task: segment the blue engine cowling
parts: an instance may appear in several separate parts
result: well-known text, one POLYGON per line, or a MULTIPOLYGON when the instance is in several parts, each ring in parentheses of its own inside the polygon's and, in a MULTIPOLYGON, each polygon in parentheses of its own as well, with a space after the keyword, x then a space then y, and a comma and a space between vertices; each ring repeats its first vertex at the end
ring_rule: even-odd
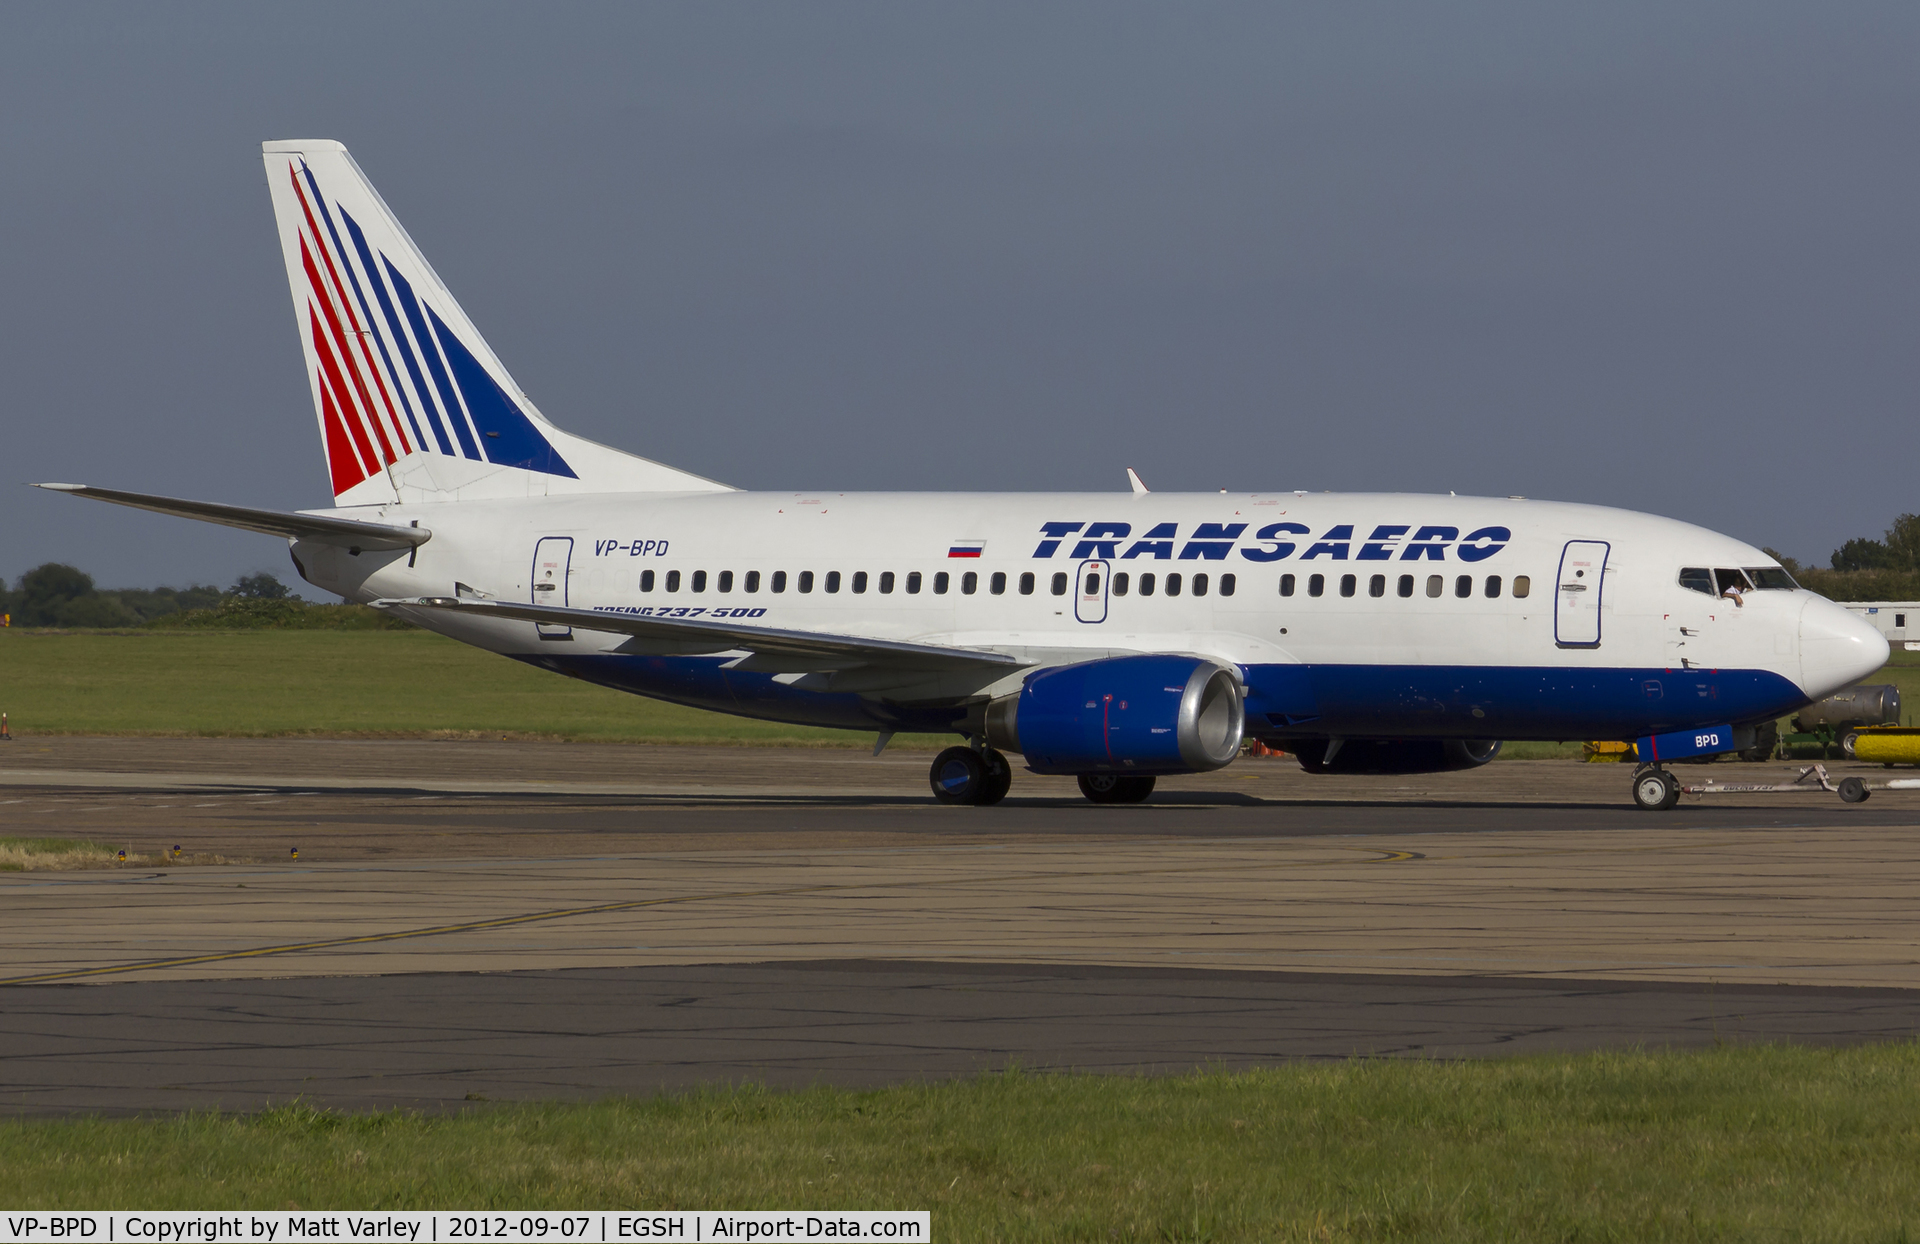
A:
POLYGON ((1104 659, 1044 670, 1029 677, 1019 694, 1005 697, 988 706, 986 722, 988 743, 993 747, 1022 754, 1033 772, 1075 774, 1101 772, 1156 774, 1215 770, 1231 762, 1238 753, 1244 726, 1243 691, 1233 669, 1203 658, 1168 655, 1147 655, 1104 659))

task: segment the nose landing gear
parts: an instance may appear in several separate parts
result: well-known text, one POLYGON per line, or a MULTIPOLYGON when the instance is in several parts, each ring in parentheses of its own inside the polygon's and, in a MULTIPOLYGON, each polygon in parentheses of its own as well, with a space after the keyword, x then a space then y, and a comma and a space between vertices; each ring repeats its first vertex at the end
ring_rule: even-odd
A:
POLYGON ((940 803, 954 805, 988 806, 999 802, 1009 793, 1012 779, 1011 766, 1002 754, 991 748, 978 750, 964 745, 943 750, 933 761, 929 776, 933 795, 940 803))
POLYGON ((1681 790, 1680 785, 1672 775, 1663 769, 1648 767, 1634 774, 1632 791, 1635 804, 1644 810, 1661 811, 1672 809, 1679 801, 1681 790))

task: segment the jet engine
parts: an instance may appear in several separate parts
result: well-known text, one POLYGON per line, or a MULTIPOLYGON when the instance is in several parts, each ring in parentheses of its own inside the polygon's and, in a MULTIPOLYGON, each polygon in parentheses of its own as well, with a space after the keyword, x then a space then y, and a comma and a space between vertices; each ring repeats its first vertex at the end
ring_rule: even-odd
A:
POLYGON ((1417 739, 1376 740, 1356 739, 1341 740, 1338 748, 1333 747, 1333 740, 1323 739, 1290 739, 1279 742, 1284 749, 1295 754, 1304 770, 1311 773, 1373 773, 1408 774, 1476 768, 1496 758, 1502 746, 1499 740, 1417 739))
POLYGON ((1244 724, 1243 691, 1239 675, 1230 667, 1202 658, 1172 655, 1146 655, 1102 659, 1044 670, 1029 677, 1020 692, 993 701, 986 710, 986 738, 993 748, 1022 754, 1033 772, 1051 774, 1121 773, 1150 774, 1208 771, 1225 766, 1238 755, 1244 724))

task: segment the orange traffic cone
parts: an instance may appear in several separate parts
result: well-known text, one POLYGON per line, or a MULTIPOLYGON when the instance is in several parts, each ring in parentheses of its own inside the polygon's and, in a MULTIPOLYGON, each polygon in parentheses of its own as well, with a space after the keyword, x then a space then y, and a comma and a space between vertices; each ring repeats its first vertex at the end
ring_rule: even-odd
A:
POLYGON ((0 741, 12 741, 12 737, 8 728, 6 713, 0 711, 0 741))

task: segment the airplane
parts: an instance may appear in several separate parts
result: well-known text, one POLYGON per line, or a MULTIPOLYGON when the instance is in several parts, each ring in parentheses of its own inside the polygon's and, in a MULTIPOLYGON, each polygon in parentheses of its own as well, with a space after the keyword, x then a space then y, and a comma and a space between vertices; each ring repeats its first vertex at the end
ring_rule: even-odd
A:
POLYGON ((1639 746, 1631 797, 1643 809, 1671 809, 1681 792, 1666 762, 1753 747, 1754 729, 1867 676, 1887 661, 1888 642, 1860 617, 1806 590, 1763 550, 1699 526, 1615 508, 1505 497, 1283 492, 1154 493, 1130 467, 1125 494, 745 492, 563 431, 518 386, 341 143, 303 139, 262 145, 334 506, 286 512, 68 484, 38 487, 283 537, 304 581, 455 639, 563 675, 665 701, 767 720, 874 732, 876 756, 897 731, 956 735, 929 767, 931 795, 944 804, 992 805, 1010 792, 1015 754, 1032 773, 1071 775, 1094 803, 1139 803, 1163 775, 1220 770, 1252 739, 1295 754, 1311 772, 1430 771, 1486 765, 1506 740, 1627 740, 1639 746))

